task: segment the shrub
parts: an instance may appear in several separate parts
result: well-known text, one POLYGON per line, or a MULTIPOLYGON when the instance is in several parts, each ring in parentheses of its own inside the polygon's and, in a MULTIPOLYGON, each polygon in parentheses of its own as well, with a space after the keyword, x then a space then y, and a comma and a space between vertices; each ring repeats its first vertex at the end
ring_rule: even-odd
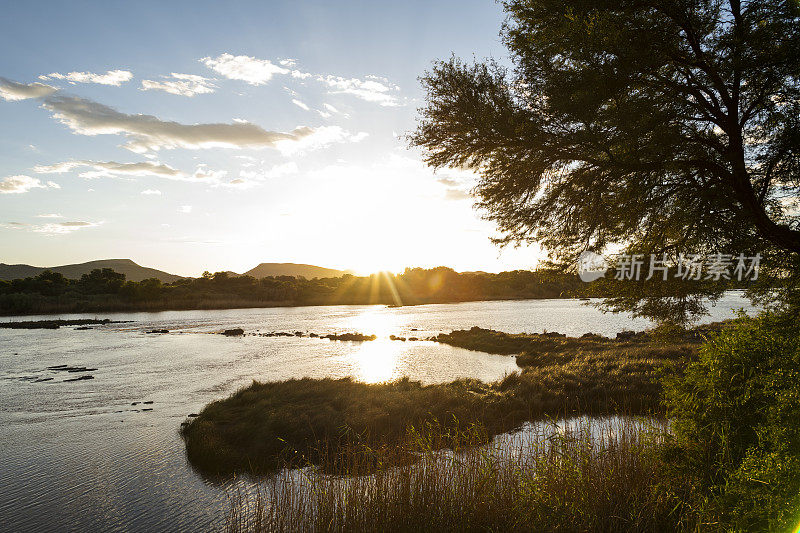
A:
POLYGON ((665 388, 668 413, 674 420, 673 427, 679 452, 678 467, 694 477, 699 494, 704 494, 702 507, 708 523, 719 523, 723 529, 753 531, 785 531, 795 526, 800 514, 800 332, 796 324, 779 315, 766 313, 757 318, 742 318, 731 328, 712 338, 700 351, 698 360, 688 366, 684 375, 667 378, 665 388))

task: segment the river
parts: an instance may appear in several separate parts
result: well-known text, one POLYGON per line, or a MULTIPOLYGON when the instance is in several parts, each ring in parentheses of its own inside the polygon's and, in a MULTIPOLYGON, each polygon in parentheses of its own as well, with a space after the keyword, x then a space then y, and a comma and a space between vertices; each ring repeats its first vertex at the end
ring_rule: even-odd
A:
MULTIPOLYGON (((225 525, 226 491, 234 481, 207 480, 195 472, 187 462, 179 430, 181 422, 213 400, 223 398, 254 380, 281 380, 296 377, 351 377, 371 383, 407 376, 428 383, 445 382, 465 376, 493 381, 517 369, 514 358, 469 351, 427 341, 391 341, 389 335, 424 338, 443 332, 477 326, 513 333, 555 331, 574 336, 589 332, 612 336, 620 330, 643 330, 652 324, 623 314, 605 314, 579 300, 526 300, 441 304, 393 308, 382 306, 341 306, 103 314, 99 317, 125 322, 78 330, 72 327, 49 330, 0 329, 0 436, 3 457, 0 475, 0 528, 7 531, 78 530, 129 531, 217 531, 225 525), (323 334, 353 332, 378 335, 375 341, 359 343, 304 337, 227 337, 213 333, 239 326, 249 333, 279 331, 323 334), (75 373, 49 368, 60 365, 92 369, 75 373), (149 334, 151 329, 169 329, 168 334, 149 334), (93 379, 66 381, 82 375, 91 375, 93 379)), ((732 292, 718 302, 704 322, 732 318, 736 309, 750 308, 747 301, 732 292)), ((63 315, 58 318, 95 318, 91 315, 63 315)), ((3 320, 34 320, 44 318, 30 316, 3 320)))

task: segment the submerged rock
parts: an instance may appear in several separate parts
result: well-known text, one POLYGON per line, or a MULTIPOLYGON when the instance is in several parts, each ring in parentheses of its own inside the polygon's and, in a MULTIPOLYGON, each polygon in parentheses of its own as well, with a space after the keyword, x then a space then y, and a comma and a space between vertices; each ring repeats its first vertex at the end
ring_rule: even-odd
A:
POLYGON ((364 341, 373 341, 378 337, 375 335, 366 335, 359 333, 344 333, 342 334, 331 334, 320 337, 322 338, 326 338, 330 340, 363 342, 364 341))
POLYGON ((85 375, 75 378, 63 380, 66 382, 70 382, 95 379, 92 375, 85 375))

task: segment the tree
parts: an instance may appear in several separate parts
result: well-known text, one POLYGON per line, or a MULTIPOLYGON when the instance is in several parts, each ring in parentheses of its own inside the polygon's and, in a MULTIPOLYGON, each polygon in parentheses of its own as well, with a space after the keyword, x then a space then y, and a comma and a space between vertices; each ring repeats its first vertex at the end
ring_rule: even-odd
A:
POLYGON ((86 273, 82 275, 78 282, 78 286, 85 294, 113 294, 118 292, 125 282, 125 274, 116 272, 110 268, 105 268, 101 269, 93 269, 90 273, 86 273))
MULTIPOLYGON (((513 60, 509 68, 494 62, 468 64, 456 58, 438 62, 421 79, 428 96, 417 131, 410 137, 411 144, 424 148, 429 165, 468 168, 478 171, 477 204, 502 232, 501 245, 539 241, 562 265, 574 260, 581 250, 601 251, 616 246, 645 255, 666 253, 673 263, 681 253, 765 251, 780 277, 797 272, 800 249, 800 219, 790 204, 800 191, 800 4, 795 0, 778 1, 644 0, 507 0, 503 5, 508 17, 501 34, 513 60)), ((686 289, 653 283, 653 293, 661 300, 673 299, 674 306, 661 307, 656 316, 686 307, 686 289)), ((638 304, 646 294, 618 299, 619 307, 647 315, 653 313, 638 304)), ((718 287, 708 293, 718 297, 718 287)))

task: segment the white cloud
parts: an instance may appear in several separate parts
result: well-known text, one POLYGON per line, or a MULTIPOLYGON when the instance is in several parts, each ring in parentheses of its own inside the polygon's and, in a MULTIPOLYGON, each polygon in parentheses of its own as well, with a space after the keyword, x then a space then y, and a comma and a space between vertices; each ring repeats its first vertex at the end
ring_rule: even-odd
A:
POLYGON ((284 155, 290 155, 319 148, 333 143, 354 142, 359 142, 369 135, 365 132, 361 132, 354 134, 338 126, 324 126, 316 129, 313 134, 296 141, 291 142, 287 141, 280 141, 275 143, 275 147, 284 155))
POLYGON ((57 88, 44 84, 36 82, 27 84, 15 82, 6 78, 0 77, 0 97, 7 101, 16 101, 34 98, 41 98, 52 94, 57 91, 57 88))
POLYGON ((112 161, 106 162, 86 160, 74 160, 48 165, 37 165, 32 169, 38 173, 62 173, 71 171, 77 168, 92 168, 90 170, 80 173, 80 177, 89 179, 98 178, 110 178, 128 176, 154 176, 175 179, 184 179, 188 176, 182 172, 165 164, 150 161, 131 163, 120 163, 112 161))
POLYGON ((289 69, 273 64, 271 61, 243 55, 235 56, 229 53, 225 53, 215 58, 205 57, 199 60, 207 66, 226 78, 237 80, 241 80, 253 85, 260 85, 266 83, 276 74, 285 74, 290 72, 289 69))
POLYGON ((78 168, 89 168, 89 170, 79 173, 79 177, 88 179, 138 177, 152 176, 181 181, 203 181, 208 182, 217 181, 226 175, 227 171, 219 171, 209 170, 205 164, 198 165, 194 173, 188 173, 159 162, 148 161, 131 163, 122 163, 111 161, 106 162, 86 160, 74 160, 48 165, 37 165, 32 169, 39 173, 62 173, 71 171, 78 168))
POLYGON ((399 91, 399 87, 390 83, 386 78, 370 75, 365 77, 365 79, 351 78, 345 78, 330 75, 324 76, 316 76, 317 80, 327 85, 331 88, 331 93, 337 93, 350 94, 366 101, 377 103, 382 106, 399 106, 401 104, 396 93, 399 91))
POLYGON ((151 189, 147 189, 141 192, 142 195, 156 195, 160 196, 162 194, 160 190, 151 189))
POLYGON ((41 226, 32 226, 32 231, 39 233, 54 235, 55 234, 67 234, 82 229, 99 226, 99 224, 95 223, 79 221, 74 221, 72 222, 67 222, 46 224, 41 226))
POLYGON ((181 205, 183 206, 179 206, 178 211, 179 213, 188 214, 192 212, 192 206, 190 205, 181 205))
POLYGON ((268 60, 243 55, 235 56, 228 53, 224 53, 216 58, 206 57, 199 60, 204 64, 226 78, 245 81, 250 84, 257 85, 263 84, 271 80, 274 75, 283 75, 287 74, 296 79, 313 79, 326 85, 330 88, 330 93, 350 94, 368 102, 373 102, 383 106, 399 106, 403 104, 398 96, 399 87, 391 83, 386 78, 373 75, 368 75, 363 78, 344 78, 339 76, 316 74, 283 67, 293 67, 297 64, 295 60, 280 60, 277 65, 268 60))
POLYGON ((54 188, 59 188, 61 187, 52 182, 47 182, 47 184, 42 184, 39 179, 30 177, 25 175, 16 175, 6 177, 0 181, 0 194, 18 194, 25 193, 35 188, 45 188, 49 187, 54 188))
POLYGON ((276 147, 280 143, 284 146, 299 142, 318 133, 315 129, 308 127, 298 127, 290 132, 277 132, 265 130, 259 126, 249 122, 184 124, 172 121, 165 121, 151 115, 127 114, 105 105, 83 98, 67 96, 51 96, 44 101, 44 107, 51 111, 54 117, 76 133, 84 135, 121 134, 127 137, 128 141, 123 147, 138 153, 142 153, 153 150, 181 148, 194 149, 217 147, 239 148, 248 147, 276 147))
POLYGON ((316 110, 319 115, 324 118, 330 118, 334 114, 338 114, 339 110, 331 104, 326 103, 322 104, 326 111, 320 110, 316 110))
POLYGON ((51 213, 49 214, 43 214, 37 215, 37 218, 63 218, 63 216, 59 214, 51 213))
POLYGON ((25 230, 52 236, 53 235, 68 234, 81 229, 98 226, 102 223, 96 223, 81 221, 68 221, 70 222, 49 223, 40 225, 15 222, 10 222, 2 225, 7 228, 25 230))
POLYGON ((101 74, 88 72, 71 72, 66 74, 54 73, 38 77, 43 80, 54 79, 65 80, 74 83, 90 83, 114 86, 119 86, 123 83, 132 79, 133 75, 130 71, 124 70, 108 70, 105 74, 101 74))
POLYGON ((227 175, 227 171, 220 171, 212 170, 208 169, 206 164, 200 164, 192 176, 192 178, 196 180, 200 180, 218 182, 227 175))
POLYGON ((297 99, 292 99, 292 103, 304 110, 309 111, 310 109, 308 105, 297 99))
POLYGON ((165 76, 163 81, 147 80, 142 80, 142 90, 160 90, 175 95, 192 97, 198 94, 203 94, 214 93, 215 87, 210 79, 202 76, 176 73, 171 73, 170 77, 165 76))

